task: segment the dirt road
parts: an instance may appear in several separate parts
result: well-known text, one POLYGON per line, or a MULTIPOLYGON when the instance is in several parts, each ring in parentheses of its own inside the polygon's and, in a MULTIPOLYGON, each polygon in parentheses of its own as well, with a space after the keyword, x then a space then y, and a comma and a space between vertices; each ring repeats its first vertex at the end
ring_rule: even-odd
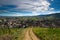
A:
POLYGON ((28 28, 25 34, 24 40, 41 40, 33 33, 32 28, 28 28))

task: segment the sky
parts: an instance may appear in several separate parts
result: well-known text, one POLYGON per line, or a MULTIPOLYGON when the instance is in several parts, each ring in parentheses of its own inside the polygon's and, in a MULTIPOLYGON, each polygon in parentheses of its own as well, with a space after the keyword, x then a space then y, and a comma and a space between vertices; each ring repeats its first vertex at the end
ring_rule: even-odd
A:
POLYGON ((32 16, 43 15, 56 13, 60 12, 60 0, 0 0, 0 16, 32 16))

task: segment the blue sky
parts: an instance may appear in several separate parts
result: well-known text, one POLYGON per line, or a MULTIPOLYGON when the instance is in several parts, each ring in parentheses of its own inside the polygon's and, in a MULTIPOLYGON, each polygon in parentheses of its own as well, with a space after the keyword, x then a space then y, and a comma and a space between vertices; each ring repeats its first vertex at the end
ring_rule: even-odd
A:
POLYGON ((49 14, 56 13, 60 12, 60 0, 0 0, 0 16, 30 16, 43 15, 49 14))

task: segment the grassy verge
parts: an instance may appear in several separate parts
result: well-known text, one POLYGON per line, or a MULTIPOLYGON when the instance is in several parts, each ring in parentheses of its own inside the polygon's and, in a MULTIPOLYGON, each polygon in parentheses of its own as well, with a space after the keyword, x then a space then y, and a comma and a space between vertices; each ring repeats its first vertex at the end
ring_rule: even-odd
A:
POLYGON ((11 29, 3 28, 5 29, 0 29, 0 40, 22 40, 23 36, 23 33, 25 29, 23 28, 9 28, 11 29))
POLYGON ((60 40, 60 28, 33 28, 33 32, 42 40, 60 40))

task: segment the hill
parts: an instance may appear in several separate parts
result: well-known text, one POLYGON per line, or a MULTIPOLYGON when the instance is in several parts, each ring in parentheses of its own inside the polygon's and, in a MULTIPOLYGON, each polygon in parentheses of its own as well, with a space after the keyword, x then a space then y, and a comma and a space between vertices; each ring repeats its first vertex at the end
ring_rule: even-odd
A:
POLYGON ((44 15, 40 15, 37 17, 48 19, 52 20, 50 19, 59 20, 60 20, 60 13, 52 13, 54 14, 44 15))
POLYGON ((1 26, 4 25, 4 27, 7 27, 7 25, 10 27, 31 27, 29 26, 38 27, 36 26, 43 27, 60 27, 60 13, 54 13, 56 14, 44 15, 32 16, 27 16, 19 17, 21 16, 17 17, 12 17, 4 16, 0 16, 0 24, 1 26))

